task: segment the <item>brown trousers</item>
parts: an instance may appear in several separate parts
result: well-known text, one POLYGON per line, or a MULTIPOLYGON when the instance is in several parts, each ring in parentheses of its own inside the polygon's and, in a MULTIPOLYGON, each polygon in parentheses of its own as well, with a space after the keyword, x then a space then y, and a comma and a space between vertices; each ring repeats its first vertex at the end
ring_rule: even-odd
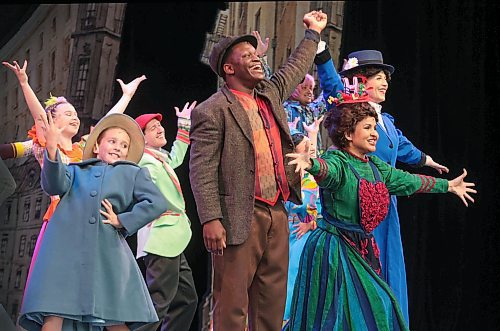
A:
POLYGON ((275 206, 270 206, 256 201, 249 237, 243 244, 227 246, 222 256, 213 255, 213 266, 214 270, 213 289, 214 310, 213 314, 214 324, 214 331, 244 331, 248 314, 248 326, 250 331, 281 331, 286 295, 289 248, 289 229, 286 210, 281 202, 277 202, 275 206))

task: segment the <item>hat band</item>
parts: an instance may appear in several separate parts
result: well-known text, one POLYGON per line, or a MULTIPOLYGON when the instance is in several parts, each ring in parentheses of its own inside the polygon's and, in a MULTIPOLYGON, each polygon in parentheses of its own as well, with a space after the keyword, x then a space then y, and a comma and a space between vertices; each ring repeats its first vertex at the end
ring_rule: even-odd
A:
POLYGON ((367 60, 357 60, 359 61, 358 63, 359 65, 370 64, 382 64, 382 65, 384 64, 382 60, 376 59, 369 59, 367 60))

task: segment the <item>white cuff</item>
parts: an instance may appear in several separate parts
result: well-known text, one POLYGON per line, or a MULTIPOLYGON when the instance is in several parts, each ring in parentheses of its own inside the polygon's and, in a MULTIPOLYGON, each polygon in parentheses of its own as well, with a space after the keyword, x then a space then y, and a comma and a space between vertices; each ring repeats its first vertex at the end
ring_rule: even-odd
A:
POLYGON ((318 44, 318 46, 316 54, 318 54, 322 52, 326 49, 326 42, 321 40, 318 44))

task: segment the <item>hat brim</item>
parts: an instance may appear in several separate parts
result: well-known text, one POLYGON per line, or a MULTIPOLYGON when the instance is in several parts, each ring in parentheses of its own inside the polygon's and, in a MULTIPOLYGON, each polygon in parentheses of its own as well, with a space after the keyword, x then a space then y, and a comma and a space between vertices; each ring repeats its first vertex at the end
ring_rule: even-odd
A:
POLYGON ((345 75, 354 71, 360 68, 367 67, 381 68, 383 70, 387 70, 391 75, 394 73, 395 69, 392 65, 376 63, 368 63, 364 64, 361 64, 352 68, 340 71, 339 74, 340 75, 345 75))
POLYGON ((126 131, 130 138, 130 144, 126 160, 131 162, 138 163, 142 157, 144 150, 145 142, 143 133, 136 121, 128 115, 122 114, 111 114, 102 118, 96 125, 88 137, 85 146, 82 159, 85 160, 96 157, 96 155, 93 151, 93 148, 100 134, 105 130, 112 127, 117 127, 126 131))
POLYGON ((220 63, 218 64, 219 76, 223 77, 224 74, 223 67, 224 62, 230 50, 237 44, 243 42, 248 42, 255 48, 257 48, 258 43, 256 37, 250 34, 246 35, 243 35, 234 39, 231 43, 229 43, 224 52, 220 58, 220 63))

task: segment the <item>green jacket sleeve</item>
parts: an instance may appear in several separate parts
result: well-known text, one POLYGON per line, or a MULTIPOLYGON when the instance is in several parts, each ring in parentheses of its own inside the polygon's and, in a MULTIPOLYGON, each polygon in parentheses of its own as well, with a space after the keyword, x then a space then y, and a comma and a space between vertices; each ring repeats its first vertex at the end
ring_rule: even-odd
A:
POLYGON ((376 157, 371 157, 372 161, 381 172, 382 179, 385 183, 391 195, 404 196, 411 195, 415 193, 446 193, 448 190, 448 181, 444 179, 435 177, 417 174, 412 174, 392 167, 376 157))
POLYGON ((312 168, 307 171, 314 176, 318 186, 334 190, 338 189, 341 185, 344 179, 345 175, 343 170, 345 166, 340 158, 336 157, 334 154, 326 153, 321 158, 312 159, 312 168))

